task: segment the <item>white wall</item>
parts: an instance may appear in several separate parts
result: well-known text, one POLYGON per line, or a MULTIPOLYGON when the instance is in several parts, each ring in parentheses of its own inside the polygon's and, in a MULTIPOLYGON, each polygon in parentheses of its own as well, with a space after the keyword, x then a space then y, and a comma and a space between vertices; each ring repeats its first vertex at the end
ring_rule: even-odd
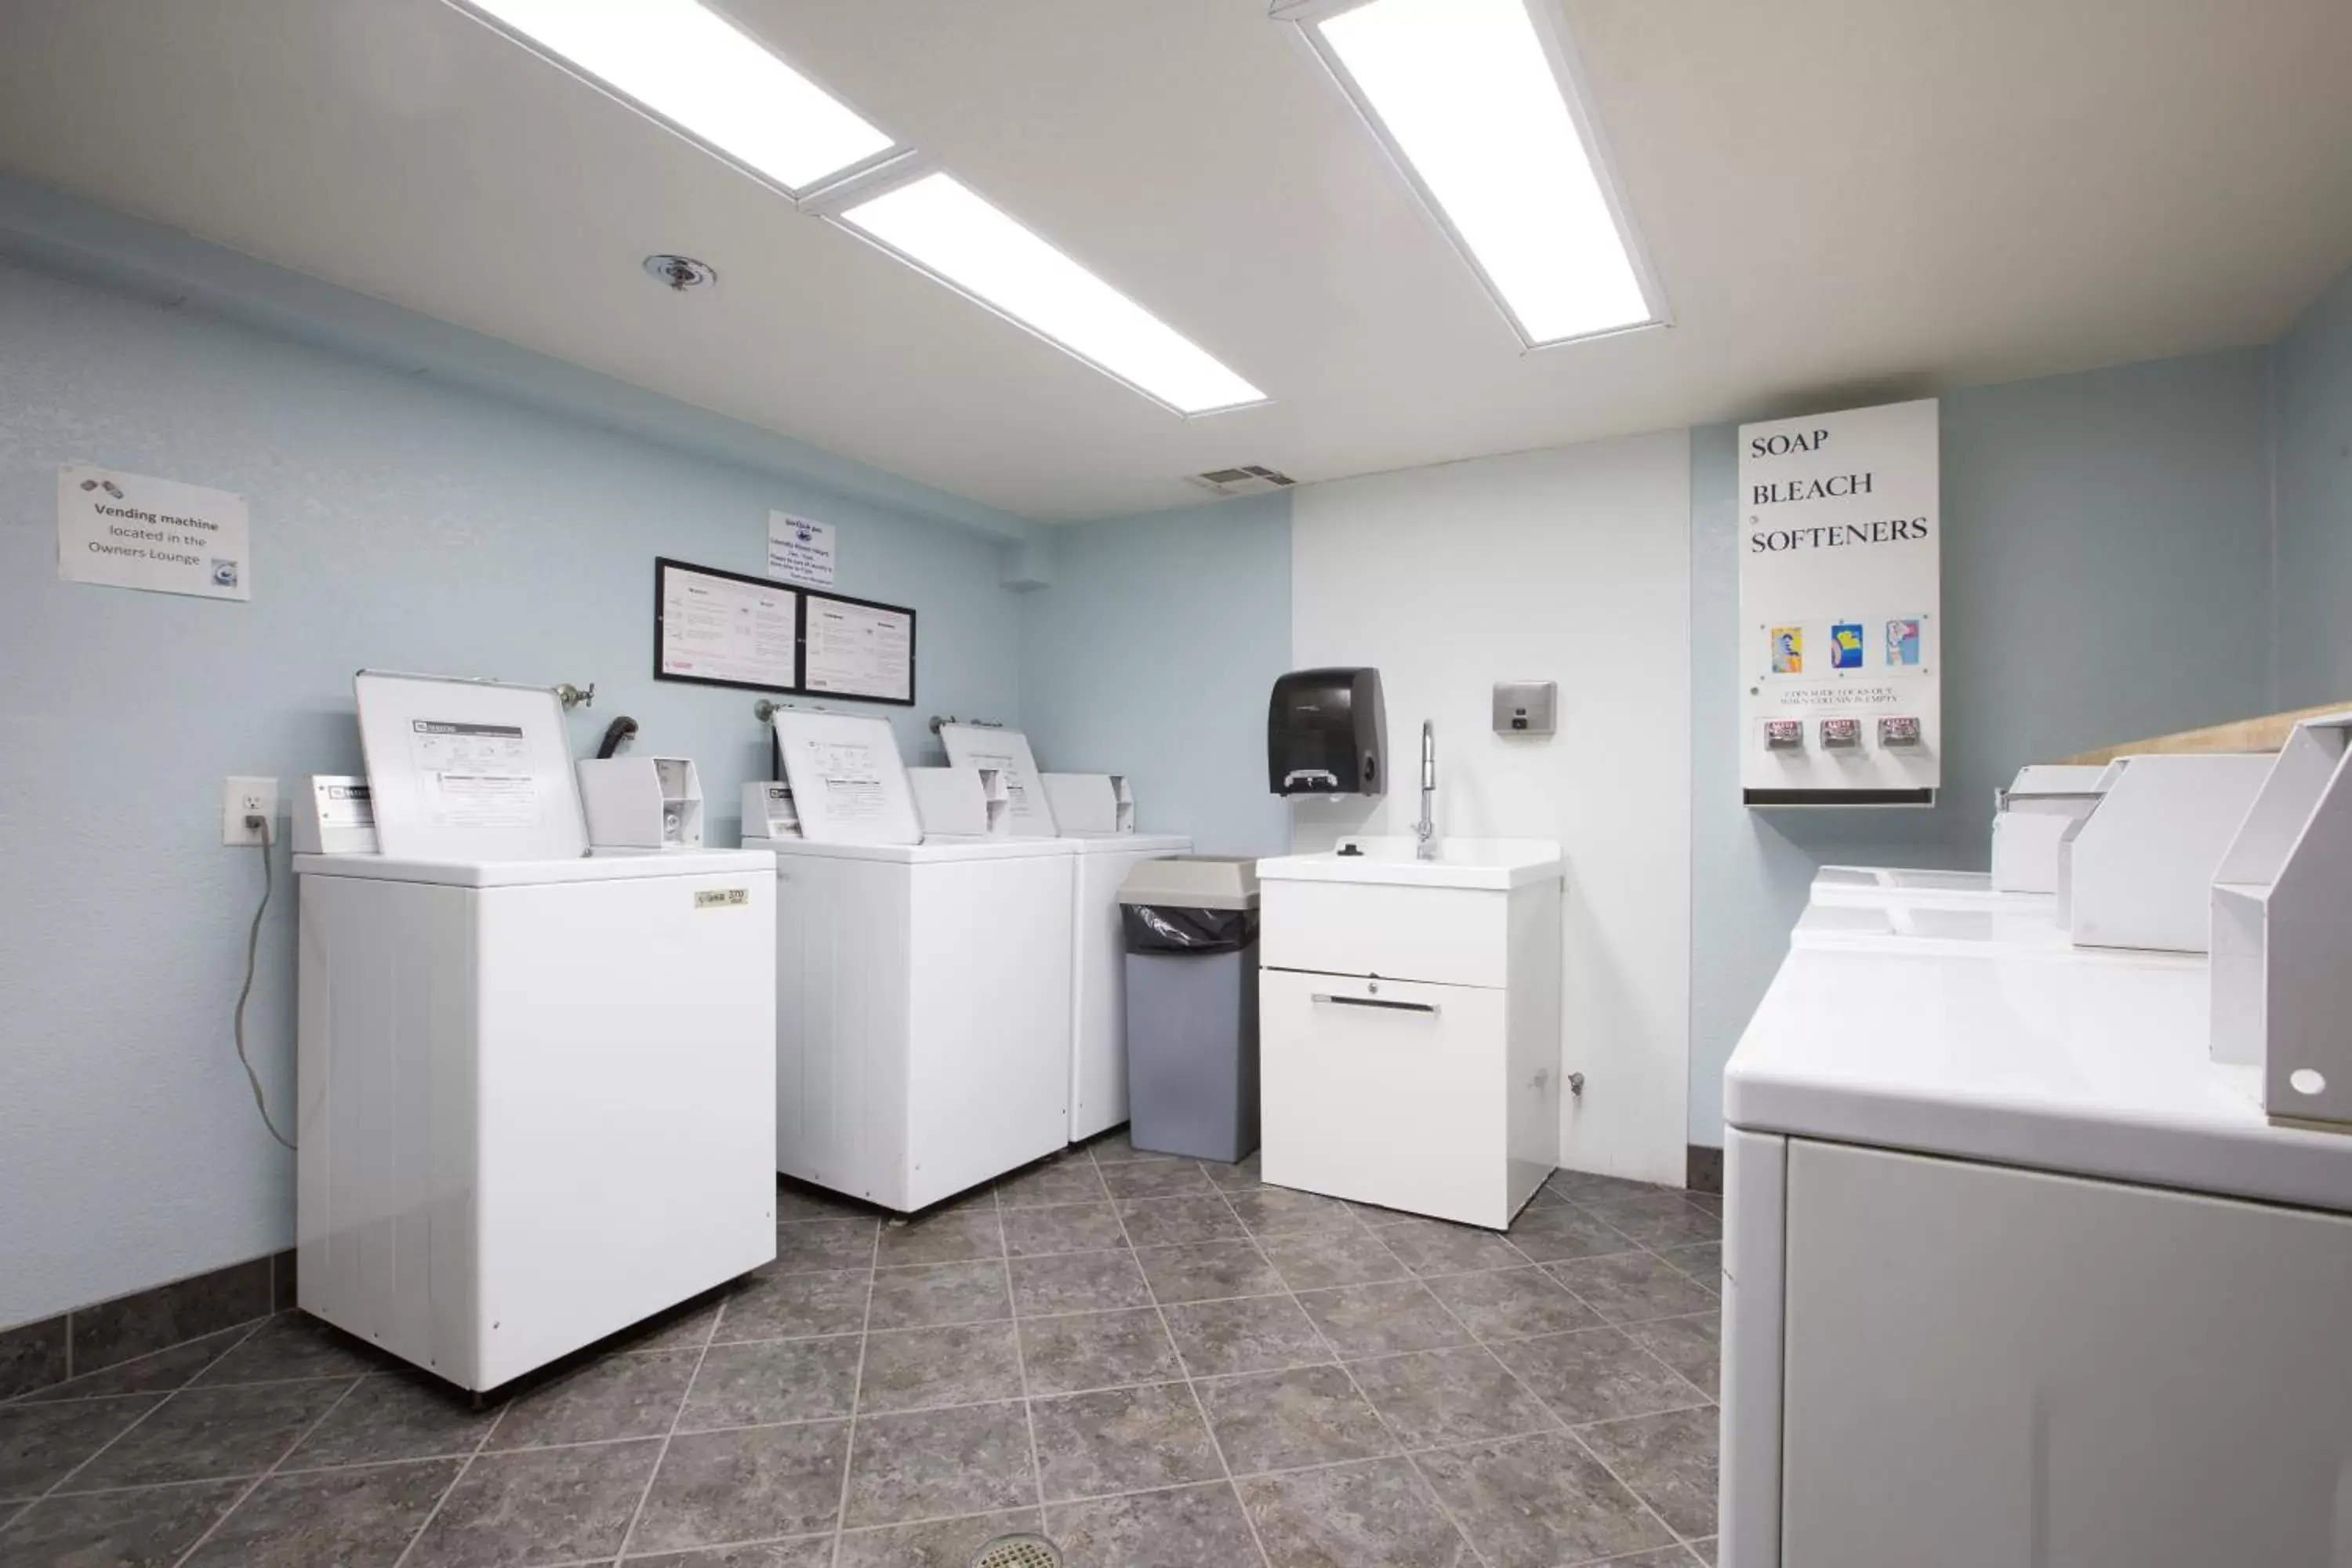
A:
POLYGON ((1294 810, 1294 848, 1322 849, 1345 832, 1408 832, 1418 812, 1416 751, 1423 719, 1435 721, 1439 765, 1437 823, 1450 836, 1557 837, 1568 860, 1563 1070, 1586 1074, 1585 1095, 1564 1107, 1561 1163, 1678 1184, 1685 1178, 1690 921, 1689 447, 1682 431, 1322 484, 1295 493, 1292 534, 1293 666, 1377 666, 1384 679, 1394 786, 1384 801, 1300 802, 1294 810), (1561 687, 1561 732, 1550 741, 1505 740, 1491 730, 1491 685, 1508 679, 1556 679, 1561 687))

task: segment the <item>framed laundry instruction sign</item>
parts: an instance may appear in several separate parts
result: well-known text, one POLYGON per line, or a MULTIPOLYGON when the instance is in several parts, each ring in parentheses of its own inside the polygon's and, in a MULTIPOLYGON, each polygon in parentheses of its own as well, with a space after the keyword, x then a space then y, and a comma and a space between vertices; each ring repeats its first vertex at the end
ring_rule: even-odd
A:
POLYGON ((783 692, 799 690, 799 592, 770 580, 657 557, 656 575, 656 679, 783 692))
POLYGON ((821 592, 803 595, 802 657, 803 690, 812 695, 827 695, 911 707, 915 700, 916 611, 821 592))
POLYGON ((1741 785, 1748 805, 1931 805, 1941 781, 1939 572, 1941 538, 1938 404, 1927 399, 1744 426, 1738 430, 1741 785))

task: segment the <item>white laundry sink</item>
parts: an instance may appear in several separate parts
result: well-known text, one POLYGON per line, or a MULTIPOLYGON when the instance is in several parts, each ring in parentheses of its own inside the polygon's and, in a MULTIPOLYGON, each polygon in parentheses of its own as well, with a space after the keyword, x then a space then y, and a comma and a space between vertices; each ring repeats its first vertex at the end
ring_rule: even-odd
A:
POLYGON ((1553 1167, 1559 1131, 1562 857, 1556 842, 1517 839, 1441 839, 1431 860, 1419 859, 1410 837, 1352 838, 1329 853, 1267 858, 1257 867, 1262 898, 1260 1006, 1263 1170, 1268 1183, 1502 1229, 1553 1167))
POLYGON ((1259 861, 1259 879, 1357 883, 1501 890, 1561 878, 1563 858, 1558 842, 1528 839, 1444 837, 1436 840, 1436 855, 1427 861, 1417 858, 1415 839, 1402 835, 1345 838, 1332 851, 1268 858, 1259 861))

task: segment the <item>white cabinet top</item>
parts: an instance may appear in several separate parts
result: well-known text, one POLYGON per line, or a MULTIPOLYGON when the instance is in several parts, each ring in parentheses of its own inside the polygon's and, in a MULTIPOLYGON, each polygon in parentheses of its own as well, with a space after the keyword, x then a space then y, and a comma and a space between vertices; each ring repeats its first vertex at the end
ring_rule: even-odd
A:
POLYGON ((1129 854, 1189 854, 1192 848, 1192 838, 1183 835, 1127 832, 1104 834, 1066 833, 1061 837, 1077 856, 1129 854))
POLYGON ((2272 1126, 2261 1108, 2255 1069, 2216 1065, 2208 1055, 2207 965, 2167 955, 2075 954, 1982 942, 1973 952, 1798 949, 1790 953, 1730 1060, 1726 1085, 1726 1119, 1732 1126, 2352 1212, 2352 1135, 2272 1126))
POLYGON ((761 851, 767 863, 799 858, 871 861, 911 865, 920 865, 1058 857, 1069 859, 1076 847, 1071 840, 1054 838, 933 836, 917 844, 824 843, 800 838, 772 838, 747 836, 742 840, 745 849, 761 851))
POLYGON ((772 856, 742 850, 688 850, 641 851, 614 850, 562 859, 440 861, 399 858, 366 854, 296 855, 292 868, 299 875, 484 888, 767 872, 773 868, 772 856))
POLYGON ((1408 835, 1344 838, 1332 851, 1260 859, 1257 866, 1260 881, 1339 882, 1503 890, 1536 882, 1563 880, 1565 870, 1560 847, 1554 840, 1440 838, 1433 860, 1417 858, 1415 840, 1408 835))

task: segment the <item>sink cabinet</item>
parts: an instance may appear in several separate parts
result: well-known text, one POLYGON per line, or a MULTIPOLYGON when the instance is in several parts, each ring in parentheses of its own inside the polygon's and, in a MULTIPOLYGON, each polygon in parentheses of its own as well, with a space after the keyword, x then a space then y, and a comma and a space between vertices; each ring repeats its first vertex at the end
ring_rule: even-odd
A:
POLYGON ((1557 847, 1529 844, 1524 864, 1475 867, 1452 886, 1440 865, 1398 868, 1370 858, 1334 868, 1332 856, 1300 856, 1260 862, 1263 914, 1260 1009, 1263 1179, 1276 1184, 1492 1228, 1504 1229, 1556 1164, 1559 1128, 1562 889, 1557 847))

